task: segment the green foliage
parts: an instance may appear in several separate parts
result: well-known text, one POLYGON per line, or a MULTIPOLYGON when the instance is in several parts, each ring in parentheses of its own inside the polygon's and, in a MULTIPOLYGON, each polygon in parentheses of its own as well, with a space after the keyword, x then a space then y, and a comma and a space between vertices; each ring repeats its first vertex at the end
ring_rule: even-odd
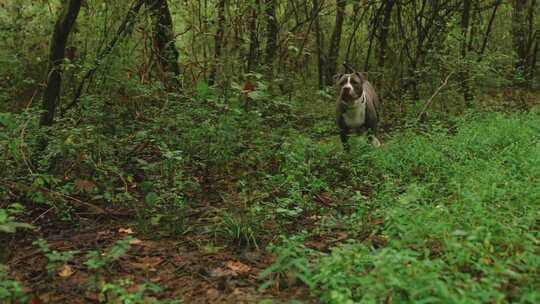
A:
POLYGON ((23 287, 18 281, 12 280, 8 278, 8 274, 7 267, 0 263, 0 301, 3 303, 17 303, 26 302, 29 300, 29 296, 24 292, 23 287))
POLYGON ((51 250, 48 244, 42 239, 40 239, 32 243, 37 246, 47 259, 46 269, 49 275, 51 276, 58 271, 61 266, 65 265, 73 259, 75 255, 79 253, 78 251, 68 251, 62 252, 55 250, 51 250))
POLYGON ((222 221, 217 233, 222 235, 232 243, 237 244, 241 246, 258 248, 257 238, 261 230, 260 226, 259 217, 256 213, 252 212, 251 213, 243 214, 226 213, 221 215, 222 221))
POLYGON ((127 237, 118 241, 105 252, 101 253, 98 251, 90 251, 87 255, 87 260, 84 264, 88 267, 89 270, 98 272, 102 270, 106 266, 111 263, 117 260, 125 254, 129 250, 134 239, 133 237, 127 237))
MULTIPOLYGON (((501 1, 490 36, 484 38, 494 2, 478 1, 471 10, 471 27, 463 34, 460 1, 444 3, 411 1, 394 6, 388 26, 384 25, 385 5, 392 1, 347 1, 346 19, 337 57, 359 67, 366 67, 383 103, 384 147, 375 150, 362 138, 352 138, 352 150, 345 154, 337 140, 334 115, 334 89, 319 87, 317 73, 328 70, 328 38, 318 45, 317 31, 329 34, 335 23, 335 6, 322 5, 315 21, 310 1, 292 6, 290 1, 276 1, 279 32, 266 33, 266 4, 255 1, 227 2, 221 54, 213 54, 218 43, 215 1, 168 1, 182 68, 182 88, 166 81, 158 59, 153 22, 146 4, 138 14, 132 32, 122 38, 106 57, 97 57, 115 37, 131 1, 86 0, 67 44, 68 48, 62 67, 62 90, 53 127, 39 128, 39 101, 45 80, 49 42, 56 17, 64 2, 20 0, 0 3, 0 241, 11 240, 18 230, 32 227, 19 218, 31 215, 37 226, 44 220, 79 226, 88 218, 107 216, 110 211, 132 216, 136 231, 150 238, 170 237, 176 241, 216 242, 213 248, 259 250, 270 242, 268 251, 276 256, 275 263, 262 273, 263 289, 274 283, 283 290, 302 283, 325 303, 433 302, 452 303, 516 302, 539 303, 539 276, 540 127, 538 110, 508 114, 479 112, 483 98, 508 112, 518 104, 535 105, 535 98, 509 86, 536 83, 516 68, 516 53, 511 21, 512 5, 501 1), (417 122, 418 111, 449 74, 449 81, 428 110, 430 115, 422 124, 417 122), (275 34, 279 37, 274 62, 262 62, 266 34, 275 34), (79 102, 70 111, 64 112, 86 72, 97 67, 97 73, 87 82, 79 102), (478 111, 462 113, 463 80, 468 81, 478 111), (216 85, 210 86, 206 80, 210 70, 216 70, 216 85), (254 56, 250 72, 246 73, 246 56, 254 56), (380 48, 387 43, 385 59, 380 48)), ((81 267, 92 273, 91 289, 106 303, 150 303, 161 290, 153 284, 136 285, 128 280, 109 281, 110 266, 127 253, 134 238, 125 238, 103 251, 93 248, 86 252, 52 250, 44 240, 34 242, 47 259, 48 278, 77 257, 86 257, 81 267)), ((26 302, 22 287, 0 268, 0 301, 26 302)), ((5 257, 9 246, 0 248, 0 257, 5 257)))
MULTIPOLYGON (((370 203, 377 216, 383 219, 383 229, 376 234, 389 242, 382 248, 372 247, 367 243, 353 241, 349 244, 335 247, 330 254, 312 259, 303 273, 308 277, 302 280, 326 303, 368 303, 392 300, 399 302, 511 302, 533 303, 538 300, 539 268, 537 219, 539 215, 540 187, 536 187, 536 177, 540 175, 540 136, 538 124, 539 115, 537 111, 511 115, 495 114, 469 115, 455 122, 457 133, 449 136, 448 129, 440 127, 419 135, 407 129, 382 149, 355 156, 350 170, 354 170, 356 159, 363 159, 363 164, 371 169, 362 177, 377 185, 370 203)), ((293 264, 283 268, 283 261, 291 258, 292 252, 305 252, 300 242, 291 250, 291 242, 283 242, 275 265, 266 272, 280 272, 297 269, 293 264)), ((293 259, 306 259, 314 254, 299 253, 293 259)))
POLYGON ((150 283, 139 285, 135 292, 129 292, 126 288, 133 286, 133 282, 126 280, 122 280, 116 283, 110 283, 104 284, 100 291, 99 297, 101 301, 117 304, 142 304, 147 303, 160 304, 171 303, 169 304, 178 303, 182 303, 179 301, 160 301, 154 298, 150 298, 147 294, 158 294, 162 291, 160 287, 150 283))
POLYGON ((313 271, 310 266, 310 258, 313 252, 302 245, 306 238, 305 234, 288 237, 281 236, 279 246, 270 243, 268 250, 277 255, 277 259, 273 264, 260 274, 260 279, 269 279, 259 288, 265 289, 277 279, 279 284, 289 288, 293 284, 300 282, 311 288, 315 288, 315 282, 313 279, 313 271))
POLYGON ((34 227, 30 224, 18 222, 15 220, 14 216, 20 214, 24 212, 24 208, 21 204, 16 203, 9 205, 6 209, 0 208, 0 233, 15 233, 17 229, 23 228, 24 229, 33 229, 34 227))

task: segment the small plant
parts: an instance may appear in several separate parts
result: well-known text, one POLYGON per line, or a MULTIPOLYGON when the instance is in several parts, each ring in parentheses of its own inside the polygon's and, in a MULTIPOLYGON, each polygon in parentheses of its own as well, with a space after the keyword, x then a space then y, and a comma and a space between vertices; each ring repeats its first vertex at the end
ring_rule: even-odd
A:
POLYGON ((248 247, 252 246, 258 249, 257 236, 260 230, 259 225, 261 224, 257 222, 257 217, 253 216, 250 214, 235 214, 227 212, 222 215, 223 219, 218 232, 231 242, 244 247, 248 247))
POLYGON ((7 267, 0 263, 0 303, 27 303, 29 297, 23 290, 23 286, 18 282, 14 280, 8 279, 8 271, 7 267))
POLYGON ((276 254, 277 258, 273 264, 260 274, 261 279, 269 278, 265 283, 261 285, 260 289, 263 290, 275 282, 281 285, 290 286, 302 282, 311 288, 315 287, 313 279, 313 272, 310 263, 310 258, 315 252, 307 248, 303 245, 306 235, 296 235, 291 237, 280 236, 280 245, 269 244, 268 250, 276 254))
POLYGON ((16 203, 9 205, 6 209, 2 208, 0 210, 0 233, 15 233, 17 229, 33 229, 32 225, 25 223, 17 222, 14 216, 20 214, 24 212, 24 208, 21 204, 16 203))
POLYGON ((60 252, 55 250, 51 250, 49 246, 46 241, 42 239, 37 240, 32 243, 37 246, 47 259, 46 269, 49 275, 51 275, 57 271, 58 271, 61 266, 65 265, 74 258, 75 255, 79 253, 79 251, 70 251, 60 252))
POLYGON ((102 269, 107 265, 123 256, 130 248, 132 243, 135 239, 130 236, 118 241, 110 248, 106 252, 102 253, 96 250, 94 251, 90 251, 87 255, 87 261, 83 264, 87 266, 89 270, 98 272, 102 269))
MULTIPOLYGON (((150 283, 146 283, 138 286, 138 288, 133 292, 127 290, 135 284, 129 280, 121 280, 115 283, 105 283, 100 290, 99 297, 101 302, 115 304, 143 304, 150 303, 154 304, 165 303, 156 299, 150 299, 147 294, 156 294, 162 291, 158 285, 150 283)), ((169 301, 166 303, 181 303, 177 302, 169 301)))

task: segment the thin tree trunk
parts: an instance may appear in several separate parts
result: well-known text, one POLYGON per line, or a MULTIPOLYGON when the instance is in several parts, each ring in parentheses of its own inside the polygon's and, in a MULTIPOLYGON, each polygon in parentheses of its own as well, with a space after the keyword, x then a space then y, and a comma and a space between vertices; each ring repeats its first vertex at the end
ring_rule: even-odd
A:
POLYGON ((478 58, 478 62, 481 62, 483 58, 489 39, 490 35, 492 31, 493 25, 496 15, 497 11, 500 6, 502 2, 502 0, 498 0, 495 4, 490 18, 488 24, 486 31, 484 35, 482 44, 480 49, 478 58))
POLYGON ((389 29, 391 21, 391 16, 395 1, 393 0, 387 0, 385 5, 385 9, 383 22, 380 34, 379 41, 379 46, 378 67, 384 67, 386 58, 387 41, 389 29))
POLYGON ((527 48, 526 29, 527 25, 524 21, 526 20, 526 8, 527 0, 512 0, 511 2, 513 7, 512 22, 512 41, 515 52, 517 57, 515 65, 516 72, 521 76, 525 76, 527 71, 527 48))
POLYGON ((217 68, 221 59, 222 47, 225 30, 225 0, 220 0, 217 4, 218 20, 217 26, 217 30, 215 36, 214 60, 209 78, 208 85, 214 85, 216 78, 217 68))
POLYGON ((531 76, 530 74, 531 81, 533 80, 536 74, 536 70, 538 54, 538 46, 540 39, 540 37, 538 37, 538 33, 539 33, 538 31, 534 37, 534 45, 532 54, 531 71, 531 76))
POLYGON ((386 4, 382 3, 375 13, 375 14, 370 25, 371 30, 370 28, 369 42, 366 56, 364 64, 364 71, 369 71, 369 59, 370 59, 374 40, 378 31, 378 29, 380 21, 380 16, 385 5, 386 4))
POLYGON ((320 9, 318 0, 313 0, 313 4, 312 13, 314 19, 315 17, 315 27, 316 45, 317 57, 318 79, 318 83, 319 89, 322 89, 324 85, 324 74, 325 68, 323 55, 322 48, 322 40, 320 26, 320 16, 319 11, 320 9))
MULTIPOLYGON (((467 44, 470 24, 471 10, 471 0, 463 0, 463 6, 461 20, 461 32, 462 36, 461 49, 461 56, 463 61, 465 61, 467 57, 468 50, 468 46, 467 44)), ((471 93, 470 83, 469 79, 470 77, 470 73, 468 69, 468 64, 464 64, 462 73, 461 74, 461 86, 465 102, 467 106, 471 106, 473 97, 471 93)))
POLYGON ((276 52, 277 52, 277 43, 278 27, 276 13, 276 0, 266 0, 266 9, 267 25, 266 34, 267 38, 265 54, 266 56, 265 60, 268 68, 268 72, 271 78, 273 73, 273 64, 276 52))
POLYGON ((70 0, 63 9, 62 13, 56 23, 50 44, 50 49, 47 79, 47 83, 42 101, 43 113, 40 120, 40 126, 50 126, 53 124, 55 111, 59 100, 61 87, 62 65, 65 55, 65 49, 67 40, 79 13, 82 2, 82 0, 70 0))
POLYGON ((155 47, 157 62, 164 72, 173 74, 176 77, 180 76, 180 69, 178 62, 179 53, 175 46, 175 38, 172 18, 167 1, 168 0, 146 0, 146 4, 152 12, 152 17, 154 24, 153 35, 153 39, 155 47))
POLYGON ((534 67, 533 63, 535 60, 536 52, 534 51, 536 39, 534 31, 534 21, 536 5, 536 0, 530 0, 530 4, 528 8, 528 26, 527 33, 526 56, 526 64, 525 77, 529 85, 532 85, 533 76, 534 72, 534 67))
POLYGON ((339 49, 341 40, 343 24, 345 15, 345 11, 347 0, 336 0, 336 4, 337 8, 335 26, 332 35, 328 52, 327 60, 326 85, 331 86, 333 78, 336 73, 337 69, 337 62, 339 55, 339 49))
POLYGON ((247 65, 247 72, 253 72, 258 61, 259 45, 257 28, 257 24, 258 16, 259 12, 260 0, 255 0, 255 3, 251 7, 251 11, 249 31, 250 36, 249 55, 247 65))

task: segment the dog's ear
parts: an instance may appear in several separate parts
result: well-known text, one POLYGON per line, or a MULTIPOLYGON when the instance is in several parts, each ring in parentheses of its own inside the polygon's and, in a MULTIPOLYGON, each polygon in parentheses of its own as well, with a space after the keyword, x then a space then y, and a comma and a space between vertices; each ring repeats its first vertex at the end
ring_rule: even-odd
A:
POLYGON ((334 74, 333 79, 334 83, 337 84, 337 83, 341 78, 344 74, 342 73, 340 73, 335 75, 334 74))
POLYGON ((358 77, 364 81, 367 81, 368 79, 368 73, 366 72, 355 72, 355 73, 358 77))

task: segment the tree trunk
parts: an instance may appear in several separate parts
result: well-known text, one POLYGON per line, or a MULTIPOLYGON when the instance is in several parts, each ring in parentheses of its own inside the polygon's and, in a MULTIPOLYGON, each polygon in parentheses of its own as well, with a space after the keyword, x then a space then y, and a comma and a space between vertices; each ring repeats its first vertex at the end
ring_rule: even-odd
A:
MULTIPOLYGON (((471 0, 464 0, 463 4, 460 27, 461 27, 462 40, 461 45, 461 57, 464 62, 467 58, 468 48, 468 44, 467 44, 469 32, 471 12, 471 0)), ((468 68, 468 64, 464 64, 462 72, 460 77, 461 79, 461 86, 465 102, 467 106, 471 106, 473 97, 471 93, 470 80, 469 82, 470 74, 468 68)))
POLYGON ((497 12, 502 2, 502 0, 498 0, 495 4, 491 15, 485 32, 477 61, 480 62, 483 60, 484 54, 489 40, 490 34, 491 34, 494 22, 497 12))
POLYGON ((534 28, 535 24, 534 23, 536 4, 537 0, 530 0, 530 4, 528 10, 528 18, 527 41, 526 48, 527 56, 526 63, 525 78, 530 86, 532 82, 534 75, 535 64, 537 51, 536 49, 537 33, 535 33, 534 28))
POLYGON ((333 78, 336 73, 337 69, 337 62, 339 55, 339 49, 341 40, 343 24, 345 15, 345 11, 347 0, 336 0, 336 4, 337 8, 335 24, 334 30, 332 34, 328 53, 327 60, 326 85, 333 85, 333 78))
POLYGON ((225 31, 225 0, 220 0, 217 4, 218 19, 217 20, 217 28, 215 36, 215 40, 214 57, 213 63, 209 78, 208 85, 214 85, 216 78, 217 68, 219 64, 221 59, 222 49, 223 40, 225 31))
POLYGON ((322 40, 320 26, 320 16, 319 11, 320 9, 318 0, 313 0, 312 18, 315 18, 314 22, 315 22, 316 47, 317 55, 318 80, 319 89, 322 89, 324 85, 324 74, 325 68, 323 55, 322 48, 322 40))
POLYGON ((40 122, 40 126, 52 126, 55 112, 60 95, 62 70, 62 64, 65 57, 65 49, 67 40, 79 13, 82 0, 69 0, 65 5, 61 14, 55 25, 54 31, 51 39, 48 69, 46 86, 42 101, 42 106, 44 111, 41 116, 40 122))
POLYGON ((252 4, 251 8, 251 12, 249 30, 250 39, 249 52, 247 66, 247 72, 253 72, 256 66, 257 66, 259 50, 259 45, 257 28, 257 24, 259 12, 260 0, 255 0, 254 4, 252 4))
POLYGON ((277 43, 278 27, 276 15, 276 0, 266 0, 266 9, 267 25, 267 29, 266 36, 267 34, 266 51, 266 57, 265 61, 268 68, 268 73, 272 78, 273 72, 273 64, 275 55, 277 51, 277 43))
POLYGON ((513 7, 512 20, 512 41, 515 53, 517 57, 515 65, 516 73, 524 78, 527 74, 528 70, 527 61, 528 56, 527 47, 527 24, 523 21, 527 20, 527 13, 526 11, 528 0, 512 0, 511 3, 513 7))
POLYGON ((180 76, 180 70, 178 62, 179 53, 175 46, 175 40, 173 23, 167 0, 146 0, 146 4, 152 12, 152 17, 154 25, 153 34, 152 32, 154 46, 159 67, 166 73, 171 73, 176 77, 180 76))
POLYGON ((385 9, 383 23, 381 29, 379 40, 379 48, 378 67, 384 67, 385 63, 386 56, 387 42, 388 34, 391 21, 391 16, 395 1, 393 0, 387 0, 385 5, 385 9))

